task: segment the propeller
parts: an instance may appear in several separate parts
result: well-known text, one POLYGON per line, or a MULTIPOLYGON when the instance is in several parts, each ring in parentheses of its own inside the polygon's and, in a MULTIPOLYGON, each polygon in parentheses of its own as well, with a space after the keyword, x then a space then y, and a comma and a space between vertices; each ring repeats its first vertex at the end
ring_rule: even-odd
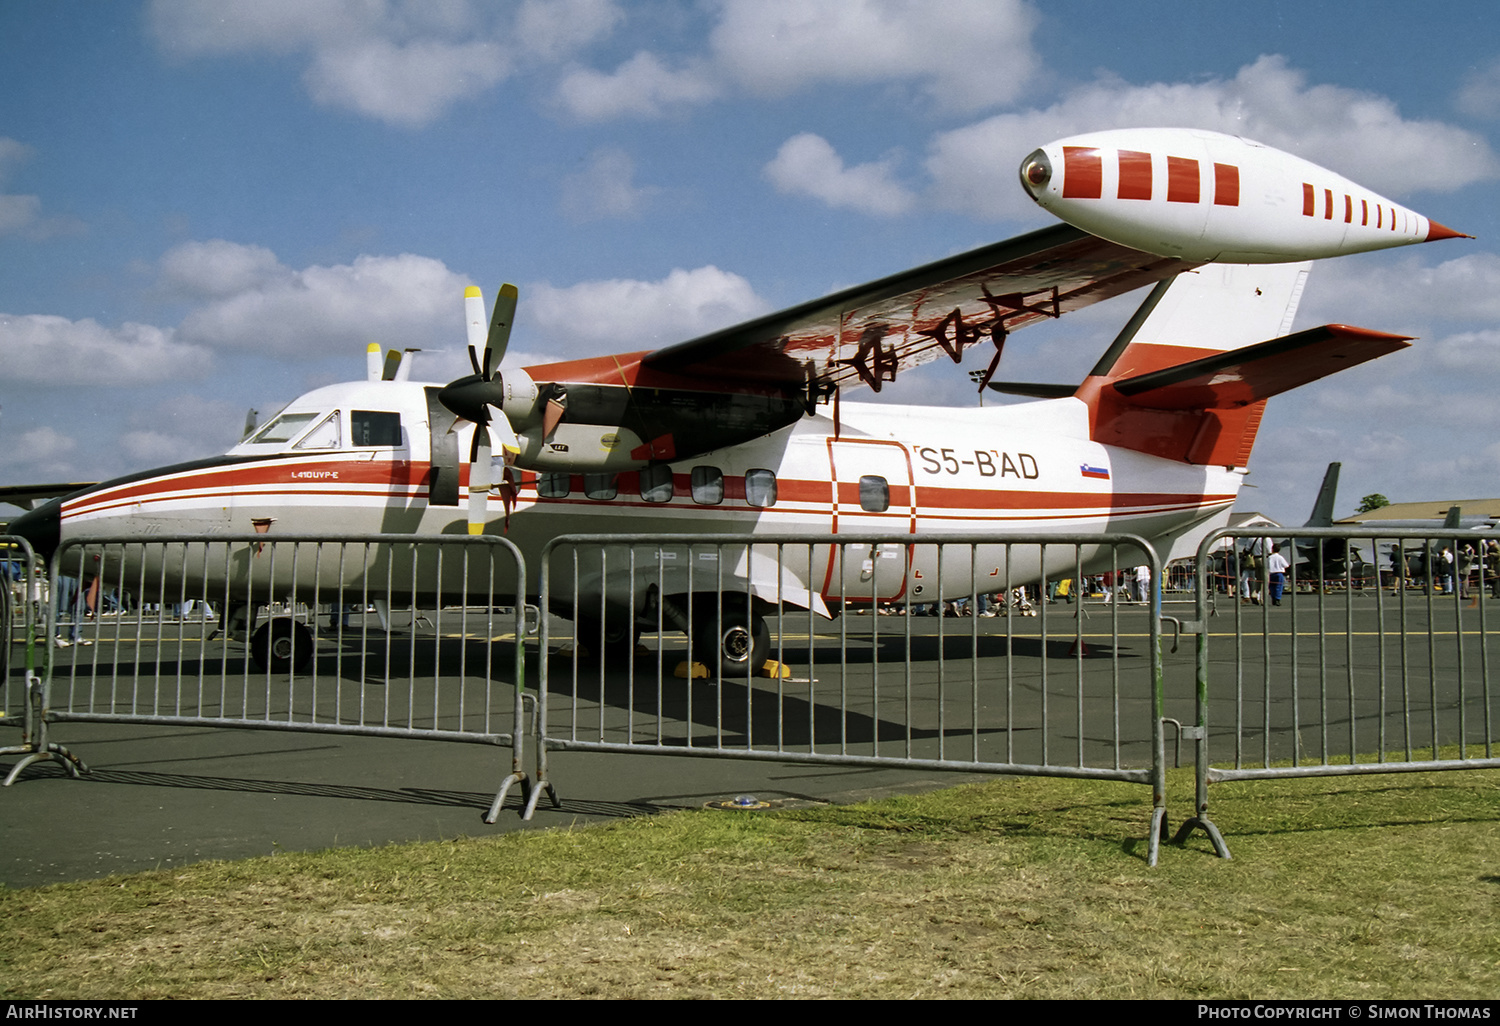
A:
POLYGON ((471 535, 483 534, 487 495, 491 486, 491 454, 496 445, 509 454, 506 461, 521 450, 518 438, 502 409, 504 395, 502 377, 495 370, 503 359, 510 335, 518 300, 518 289, 508 282, 501 287, 486 331, 484 320, 484 305, 481 290, 471 285, 465 292, 465 312, 470 358, 474 373, 451 383, 439 392, 438 400, 456 416, 475 424, 470 452, 468 530, 471 535))

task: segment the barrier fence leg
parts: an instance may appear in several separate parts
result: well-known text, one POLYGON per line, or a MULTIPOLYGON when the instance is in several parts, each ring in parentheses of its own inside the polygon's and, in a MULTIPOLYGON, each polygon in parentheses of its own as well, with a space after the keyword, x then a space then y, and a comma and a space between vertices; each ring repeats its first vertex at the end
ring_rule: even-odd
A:
POLYGON ((89 771, 87 766, 64 746, 47 741, 45 681, 28 668, 26 678, 26 711, 22 745, 0 748, 0 754, 22 754, 22 758, 12 769, 0 786, 10 786, 28 766, 41 761, 59 761, 74 779, 89 771))
POLYGON ((1207 743, 1208 695, 1207 667, 1208 663, 1208 633, 1202 627, 1201 615, 1196 644, 1197 661, 1196 700, 1196 726, 1183 728, 1182 734, 1195 742, 1195 814, 1184 822, 1173 839, 1173 844, 1181 846, 1195 829, 1203 829, 1208 836, 1218 856, 1225 859, 1232 857, 1220 832, 1207 815, 1207 778, 1209 763, 1207 743))

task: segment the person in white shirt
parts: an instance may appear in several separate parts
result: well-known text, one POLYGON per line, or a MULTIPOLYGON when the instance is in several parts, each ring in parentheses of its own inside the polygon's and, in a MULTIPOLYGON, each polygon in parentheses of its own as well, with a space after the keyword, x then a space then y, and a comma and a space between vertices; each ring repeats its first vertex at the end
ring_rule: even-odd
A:
POLYGON ((1285 575, 1289 565, 1286 559, 1278 549, 1270 548, 1270 554, 1265 557, 1265 564, 1268 575, 1269 591, 1272 605, 1280 606, 1285 583, 1285 575))

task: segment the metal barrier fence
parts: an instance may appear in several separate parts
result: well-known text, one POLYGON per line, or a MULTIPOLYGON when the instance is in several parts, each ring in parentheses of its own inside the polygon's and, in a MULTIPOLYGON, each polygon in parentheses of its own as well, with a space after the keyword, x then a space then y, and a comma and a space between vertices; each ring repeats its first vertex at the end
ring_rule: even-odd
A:
POLYGON ((0 535, 0 630, 4 630, 4 644, 0 648, 0 725, 23 730, 21 743, 17 745, 0 745, 0 754, 18 754, 26 752, 32 741, 30 708, 34 697, 40 702, 37 649, 35 626, 37 567, 36 557, 28 542, 16 536, 0 535), (12 673, 16 644, 22 645, 22 674, 18 679, 12 673))
POLYGON ((1500 546, 1486 559, 1494 532, 1299 528, 1268 538, 1262 529, 1221 531, 1205 539, 1198 551, 1197 726, 1183 732, 1197 744, 1197 811, 1177 835, 1202 826, 1224 858, 1229 850, 1208 815, 1207 784, 1213 781, 1495 767, 1500 685, 1490 668, 1500 656, 1500 546), (1278 595, 1269 553, 1290 535, 1292 543, 1281 590, 1278 595), (1211 575, 1212 552, 1229 543, 1217 583, 1211 575), (1388 563, 1392 570, 1382 577, 1370 571, 1388 563))
POLYGON ((510 746, 512 764, 488 816, 492 823, 511 786, 529 787, 523 768, 525 567, 521 554, 508 540, 491 537, 414 538, 408 535, 249 535, 123 537, 64 543, 50 562, 47 594, 38 591, 25 633, 40 625, 47 665, 27 711, 26 740, 6 785, 34 760, 56 759, 76 775, 82 765, 67 749, 48 740, 49 725, 90 721, 154 723, 383 736, 510 746))
POLYGON ((547 753, 580 750, 1112 779, 1146 784, 1153 788, 1149 859, 1154 865, 1165 820, 1159 591, 1153 587, 1144 617, 1113 603, 1094 624, 1079 602, 1067 617, 1046 600, 1052 584, 1123 566, 1147 565, 1152 582, 1160 581, 1160 562, 1147 542, 1132 536, 621 535, 562 536, 541 554, 541 607, 574 624, 572 650, 550 657, 554 625, 542 617, 537 781, 527 815, 545 788, 554 797, 547 753), (966 623, 919 614, 943 609, 945 598, 968 608, 966 623), (1003 595, 1002 618, 985 615, 985 597, 1003 595), (636 647, 641 633, 655 636, 654 645, 636 647))

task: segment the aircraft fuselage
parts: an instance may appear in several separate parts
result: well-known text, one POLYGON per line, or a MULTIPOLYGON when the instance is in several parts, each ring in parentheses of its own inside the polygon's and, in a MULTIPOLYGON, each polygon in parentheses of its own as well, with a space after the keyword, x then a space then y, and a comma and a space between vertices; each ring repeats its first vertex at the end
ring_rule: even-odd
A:
MULTIPOLYGON (((894 541, 837 559, 821 550, 804 572, 802 599, 781 589, 781 599, 817 608, 837 596, 923 603, 1033 581, 1045 570, 1036 560, 989 545, 939 565, 935 546, 898 544, 901 536, 971 534, 989 531, 1035 535, 1133 533, 1153 541, 1163 559, 1189 553, 1197 538, 1223 521, 1237 493, 1241 471, 1181 463, 1090 441, 1086 406, 1071 397, 978 410, 843 403, 836 430, 828 407, 763 437, 684 460, 615 473, 514 472, 519 486, 508 515, 498 488, 489 495, 486 533, 506 535, 527 556, 535 594, 538 555, 549 540, 563 534, 884 534, 894 541)), ((412 382, 360 382, 321 388, 291 403, 272 424, 222 457, 107 483, 60 501, 57 510, 60 539, 197 534, 308 534, 391 533, 455 537, 467 534, 465 508, 434 503, 432 447, 454 441, 432 431, 426 388, 412 382)), ((356 587, 365 568, 329 562, 314 573, 322 589, 356 587)), ((1057 546, 1046 562, 1049 577, 1068 576, 1078 563, 1070 546, 1057 546)), ((282 566, 280 587, 309 588, 313 571, 282 566)), ((603 454, 617 441, 606 424, 588 438, 603 454)), ((455 427, 459 452, 466 451, 471 424, 455 427)), ((575 426, 569 446, 588 433, 575 426)), ((1082 558, 1101 570, 1093 550, 1082 558)))

